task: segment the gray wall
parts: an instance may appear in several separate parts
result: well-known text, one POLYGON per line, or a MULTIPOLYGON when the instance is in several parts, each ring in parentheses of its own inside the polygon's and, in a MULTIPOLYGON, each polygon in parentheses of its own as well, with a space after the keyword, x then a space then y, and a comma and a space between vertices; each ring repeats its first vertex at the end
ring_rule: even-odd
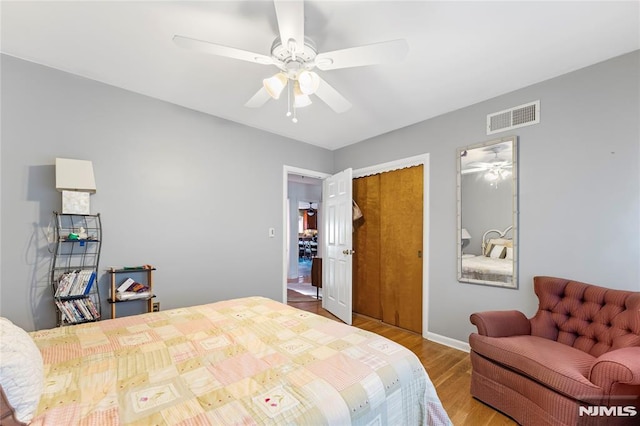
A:
MULTIPOLYGON (((60 194, 55 189, 54 159, 60 157, 93 160, 98 193, 91 196, 92 212, 100 212, 103 219, 103 247, 101 266, 152 264, 156 266, 155 285, 162 309, 249 295, 260 295, 282 300, 283 196, 283 164, 328 173, 333 169, 333 152, 196 112, 86 79, 2 55, 1 139, 2 239, 0 314, 29 330, 55 326, 55 318, 48 280, 49 256, 45 233, 53 211, 61 208, 60 194), (268 227, 276 228, 276 238, 268 238, 268 227)), ((104 298, 106 294, 108 276, 104 273, 99 283, 104 298)), ((103 304, 103 313, 108 318, 108 306, 103 304)))
MULTIPOLYGON (((467 320, 471 312, 489 309, 520 309, 530 316, 537 307, 531 284, 533 275, 561 276, 615 288, 640 290, 640 133, 638 123, 640 112, 639 51, 332 152, 2 55, 1 140, 1 255, 0 313, 27 329, 50 327, 55 323, 48 280, 49 259, 45 231, 53 210, 60 209, 60 194, 54 190, 54 157, 89 159, 94 162, 98 192, 91 197, 93 211, 104 215, 104 247, 101 266, 153 263, 157 266, 156 281, 161 309, 254 294, 281 299, 283 230, 282 179, 283 165, 328 172, 368 166, 430 152, 430 274, 429 331, 464 341, 473 329, 467 320), (456 148, 506 135, 485 136, 485 114, 541 99, 541 123, 512 132, 520 137, 520 289, 512 290, 456 282, 456 148), (276 227, 276 238, 268 239, 267 228, 276 227)), ((99 282, 104 294, 107 283, 105 274, 99 282)))
POLYGON ((335 151, 336 170, 363 167, 424 153, 430 153, 430 271, 429 332, 464 341, 475 328, 467 321, 471 312, 496 309, 520 309, 528 315, 534 314, 537 303, 532 287, 532 278, 536 275, 559 276, 619 289, 640 290, 640 134, 639 130, 640 102, 640 51, 632 53, 459 110, 335 151), (519 135, 520 255, 520 289, 514 290, 456 282, 456 148, 509 135, 519 135), (541 100, 541 123, 509 132, 486 136, 485 115, 537 99, 541 100))

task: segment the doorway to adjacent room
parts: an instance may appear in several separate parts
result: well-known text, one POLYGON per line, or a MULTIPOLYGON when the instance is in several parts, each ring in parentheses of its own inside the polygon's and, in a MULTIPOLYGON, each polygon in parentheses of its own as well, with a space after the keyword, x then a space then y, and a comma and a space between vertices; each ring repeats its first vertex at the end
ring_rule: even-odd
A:
POLYGON ((287 301, 321 301, 321 290, 312 285, 312 269, 313 259, 321 255, 321 241, 322 237, 321 222, 322 181, 327 175, 322 173, 306 170, 286 167, 286 185, 285 189, 286 199, 285 211, 287 235, 285 241, 287 261, 285 267, 286 284, 285 291, 287 301))

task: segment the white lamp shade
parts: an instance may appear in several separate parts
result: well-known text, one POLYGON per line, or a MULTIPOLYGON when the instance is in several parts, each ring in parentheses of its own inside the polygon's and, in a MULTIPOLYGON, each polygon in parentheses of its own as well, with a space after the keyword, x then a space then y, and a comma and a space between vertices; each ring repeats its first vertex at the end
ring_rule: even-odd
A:
POLYGON ((462 228, 461 235, 461 239, 470 239, 472 238, 468 231, 467 232, 466 228, 462 228))
POLYGON ((319 76, 315 72, 307 71, 302 71, 298 77, 298 81, 300 89, 303 94, 308 95, 315 93, 318 88, 320 80, 319 76))
POLYGON ((305 107, 312 104, 312 102, 308 95, 304 94, 301 90, 300 85, 297 80, 294 85, 294 102, 293 106, 296 108, 300 108, 305 107))
POLYGON ((56 158, 56 189, 59 191, 79 191, 91 193, 96 193, 96 188, 95 179, 93 169, 92 162, 87 160, 81 160, 60 158, 56 158))
POLYGON ((263 85, 269 95, 274 99, 278 99, 284 88, 286 87, 288 80, 287 76, 283 73, 278 73, 273 76, 269 78, 263 80, 263 85))
POLYGON ((295 108, 300 108, 308 106, 312 104, 312 102, 309 96, 302 94, 304 95, 299 95, 295 96, 294 105, 295 108))

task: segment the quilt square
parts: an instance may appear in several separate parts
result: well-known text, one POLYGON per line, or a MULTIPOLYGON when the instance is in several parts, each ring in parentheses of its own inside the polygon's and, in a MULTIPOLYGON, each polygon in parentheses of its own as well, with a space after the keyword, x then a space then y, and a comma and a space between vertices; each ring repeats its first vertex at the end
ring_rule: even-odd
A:
POLYGON ((253 398, 254 403, 263 410, 266 415, 272 418, 298 405, 300 402, 289 393, 281 387, 277 387, 257 397, 253 398))

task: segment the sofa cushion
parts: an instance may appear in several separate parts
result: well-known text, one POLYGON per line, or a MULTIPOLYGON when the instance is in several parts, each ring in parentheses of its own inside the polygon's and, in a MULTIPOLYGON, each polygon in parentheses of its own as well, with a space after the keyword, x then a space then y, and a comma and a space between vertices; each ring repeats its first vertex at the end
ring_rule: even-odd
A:
POLYGON ((473 333, 470 337, 470 345, 472 350, 478 354, 510 369, 519 372, 544 385, 558 392, 570 397, 581 400, 591 400, 601 397, 604 391, 590 382, 587 378, 591 366, 596 358, 587 353, 569 346, 547 339, 535 336, 518 336, 494 338, 480 335, 473 333))
POLYGON ((539 299, 539 308, 536 314, 531 320, 531 334, 560 342, 588 353, 596 357, 610 351, 629 346, 640 346, 640 292, 635 292, 611 289, 560 278, 542 277, 534 277, 534 290, 539 299))

